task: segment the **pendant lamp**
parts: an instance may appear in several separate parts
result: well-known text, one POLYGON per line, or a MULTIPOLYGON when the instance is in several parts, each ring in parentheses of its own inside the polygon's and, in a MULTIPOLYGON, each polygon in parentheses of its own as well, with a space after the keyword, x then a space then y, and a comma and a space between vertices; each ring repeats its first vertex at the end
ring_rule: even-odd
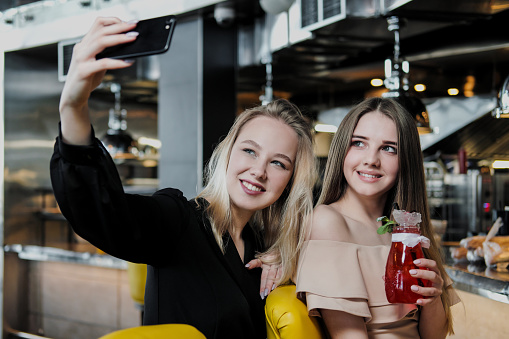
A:
POLYGON ((508 89, 509 81, 509 75, 505 80, 502 87, 499 92, 498 95, 498 104, 496 108, 492 110, 492 116, 498 119, 501 118, 509 118, 509 87, 508 89))
POLYGON ((400 54, 400 37, 399 33, 400 27, 400 19, 396 16, 392 16, 387 19, 389 31, 394 32, 394 55, 392 60, 390 59, 385 60, 385 76, 384 85, 389 91, 382 94, 383 98, 391 98, 395 100, 405 108, 415 121, 418 129, 419 134, 426 134, 431 132, 428 113, 426 107, 419 98, 408 91, 409 87, 409 82, 408 78, 409 70, 409 65, 408 61, 404 61, 400 54))
POLYGON ((126 120, 127 110, 121 108, 121 85, 113 82, 110 86, 110 90, 115 96, 115 106, 109 110, 109 114, 108 129, 105 135, 100 139, 114 160, 133 159, 137 159, 138 151, 137 143, 127 131, 127 124, 126 120))

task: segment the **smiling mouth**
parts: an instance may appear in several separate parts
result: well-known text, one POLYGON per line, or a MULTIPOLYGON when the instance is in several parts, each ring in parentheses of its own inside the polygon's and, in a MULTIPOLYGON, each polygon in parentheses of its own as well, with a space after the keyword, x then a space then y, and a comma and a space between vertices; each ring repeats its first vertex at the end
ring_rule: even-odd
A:
POLYGON ((261 188, 256 186, 249 183, 245 181, 241 181, 242 185, 248 189, 249 190, 256 192, 260 192, 265 191, 261 188))
POLYGON ((359 175, 363 177, 370 178, 381 178, 381 175, 372 175, 360 172, 358 172, 359 175))

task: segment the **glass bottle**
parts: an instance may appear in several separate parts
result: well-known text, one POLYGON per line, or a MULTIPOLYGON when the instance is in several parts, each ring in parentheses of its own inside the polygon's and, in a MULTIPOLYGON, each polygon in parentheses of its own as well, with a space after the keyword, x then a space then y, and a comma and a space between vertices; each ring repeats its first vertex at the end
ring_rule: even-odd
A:
POLYGON ((398 224, 393 227, 392 234, 392 242, 386 265, 385 276, 385 290, 387 298, 390 303, 414 303, 423 296, 412 291, 410 286, 415 285, 426 287, 431 286, 431 282, 427 280, 412 277, 409 272, 412 269, 420 269, 413 263, 415 259, 424 258, 421 242, 424 247, 429 247, 429 239, 420 235, 420 230, 418 224, 421 220, 419 213, 412 213, 395 210, 393 214, 395 219, 398 224))

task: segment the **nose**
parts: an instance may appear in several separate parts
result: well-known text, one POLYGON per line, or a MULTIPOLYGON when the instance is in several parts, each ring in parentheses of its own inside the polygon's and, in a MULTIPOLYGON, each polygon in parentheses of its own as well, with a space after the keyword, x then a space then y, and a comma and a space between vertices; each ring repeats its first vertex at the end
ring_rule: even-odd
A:
POLYGON ((372 167, 379 167, 380 165, 380 161, 379 154, 377 150, 369 150, 365 153, 364 164, 364 165, 372 167))
POLYGON ((258 179, 266 179, 266 166, 265 162, 260 159, 259 160, 253 163, 250 169, 250 175, 258 179))

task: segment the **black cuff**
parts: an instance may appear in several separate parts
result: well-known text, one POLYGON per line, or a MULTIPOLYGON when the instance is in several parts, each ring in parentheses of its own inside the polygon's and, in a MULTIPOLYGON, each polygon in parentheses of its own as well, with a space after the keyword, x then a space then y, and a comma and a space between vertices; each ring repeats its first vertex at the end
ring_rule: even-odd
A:
POLYGON ((89 165, 97 162, 97 160, 104 154, 103 150, 105 151, 104 147, 101 142, 101 141, 95 138, 95 133, 92 125, 91 128, 91 138, 93 141, 91 145, 73 145, 65 143, 62 138, 61 124, 59 121, 59 135, 56 140, 55 148, 57 148, 62 157, 67 161, 71 163, 82 165, 89 165))

